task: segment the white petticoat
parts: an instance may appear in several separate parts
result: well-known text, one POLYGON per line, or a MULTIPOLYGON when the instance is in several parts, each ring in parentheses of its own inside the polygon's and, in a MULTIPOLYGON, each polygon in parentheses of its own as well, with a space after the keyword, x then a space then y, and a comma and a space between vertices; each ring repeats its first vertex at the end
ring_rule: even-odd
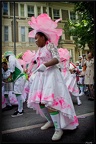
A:
POLYGON ((64 80, 61 73, 57 67, 55 66, 49 68, 44 72, 37 72, 35 78, 34 78, 31 86, 30 89, 28 97, 27 106, 34 109, 40 114, 43 116, 43 114, 40 108, 39 103, 44 104, 45 104, 46 107, 50 107, 60 111, 60 120, 61 128, 64 129, 75 129, 78 125, 78 120, 75 113, 74 107, 72 102, 71 97, 68 90, 66 84, 65 86, 64 80))

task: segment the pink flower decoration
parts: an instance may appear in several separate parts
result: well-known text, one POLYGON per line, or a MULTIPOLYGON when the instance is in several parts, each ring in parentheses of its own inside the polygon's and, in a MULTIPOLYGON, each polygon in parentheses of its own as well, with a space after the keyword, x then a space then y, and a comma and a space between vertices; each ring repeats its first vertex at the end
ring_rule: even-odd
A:
POLYGON ((57 25, 58 27, 57 22, 58 22, 62 19, 59 19, 55 21, 51 20, 51 18, 46 14, 41 14, 38 16, 36 17, 38 18, 32 17, 30 21, 28 21, 28 23, 34 30, 33 29, 30 33, 29 31, 29 35, 27 36, 32 37, 34 38, 36 33, 38 32, 42 32, 48 37, 49 41, 53 43, 57 46, 58 45, 58 41, 60 37, 62 34, 62 29, 56 29, 57 25))
POLYGON ((60 48, 59 47, 58 52, 60 56, 60 60, 62 61, 71 59, 70 58, 70 54, 69 51, 65 48, 60 48))
POLYGON ((28 50, 23 54, 22 58, 26 63, 30 63, 32 59, 33 59, 35 55, 35 51, 32 51, 32 52, 29 50, 28 50))

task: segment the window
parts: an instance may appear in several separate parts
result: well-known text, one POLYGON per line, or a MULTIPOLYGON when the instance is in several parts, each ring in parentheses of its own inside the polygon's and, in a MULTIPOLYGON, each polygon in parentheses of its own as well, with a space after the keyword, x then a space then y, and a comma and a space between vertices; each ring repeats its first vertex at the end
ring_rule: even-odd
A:
POLYGON ((68 20, 69 18, 68 14, 68 10, 62 10, 62 20, 68 20))
POLYGON ((21 27, 21 41, 24 42, 25 42, 25 27, 21 27))
POLYGON ((13 12, 14 6, 13 8, 13 3, 10 2, 10 15, 13 16, 13 12))
POLYGON ((34 16, 34 6, 28 6, 28 17, 30 17, 34 16))
POLYGON ((43 13, 47 13, 46 8, 47 7, 43 7, 43 13))
POLYGON ((24 16, 24 4, 20 4, 20 15, 23 16, 24 16))
POLYGON ((50 6, 49 9, 49 15, 52 19, 52 10, 50 6))
POLYGON ((8 40, 8 26, 4 26, 4 41, 7 42, 8 40))
MULTIPOLYGON (((14 14, 14 3, 13 2, 11 3, 10 1, 10 15, 13 16, 14 14)), ((19 4, 15 3, 15 15, 18 16, 18 5, 19 4)))
POLYGON ((64 27, 65 36, 65 40, 70 40, 69 29, 67 22, 65 22, 64 27))
POLYGON ((75 21, 76 20, 76 16, 74 11, 73 13, 71 10, 70 15, 70 20, 75 21))
POLYGON ((3 15, 8 15, 8 3, 7 2, 3 2, 3 15))
POLYGON ((54 20, 55 19, 61 18, 60 17, 59 10, 53 9, 54 20))
POLYGON ((15 3, 15 15, 18 16, 18 3, 15 3))
MULTIPOLYGON (((29 43, 33 43, 34 42, 35 44, 35 38, 29 38, 29 43)), ((29 28, 28 31, 30 32, 34 29, 31 28, 29 28)))
POLYGON ((40 15, 41 13, 41 7, 37 7, 37 14, 40 15))

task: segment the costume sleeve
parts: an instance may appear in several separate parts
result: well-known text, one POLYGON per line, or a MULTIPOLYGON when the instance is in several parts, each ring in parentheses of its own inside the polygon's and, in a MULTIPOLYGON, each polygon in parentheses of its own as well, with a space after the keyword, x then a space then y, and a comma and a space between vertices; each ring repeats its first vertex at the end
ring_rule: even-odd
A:
POLYGON ((12 73, 15 71, 15 57, 14 56, 10 56, 9 59, 9 68, 12 73))
POLYGON ((60 59, 59 54, 57 48, 54 44, 50 43, 48 45, 48 49, 49 49, 51 53, 53 58, 57 58, 60 63, 60 59))

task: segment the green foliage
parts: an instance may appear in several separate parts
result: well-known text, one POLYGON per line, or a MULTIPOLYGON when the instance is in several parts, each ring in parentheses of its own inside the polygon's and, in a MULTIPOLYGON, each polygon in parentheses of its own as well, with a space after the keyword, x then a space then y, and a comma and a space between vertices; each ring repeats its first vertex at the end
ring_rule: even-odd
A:
MULTIPOLYGON (((73 21, 69 20, 68 23, 69 30, 68 30, 70 35, 73 36, 75 36, 75 39, 74 39, 76 46, 79 46, 79 48, 84 48, 86 43, 87 45, 88 43, 88 45, 90 49, 94 49, 94 2, 73 2, 75 5, 74 10, 77 14, 78 15, 78 19, 75 21, 73 21)), ((66 29, 67 31, 67 28, 66 29)))

